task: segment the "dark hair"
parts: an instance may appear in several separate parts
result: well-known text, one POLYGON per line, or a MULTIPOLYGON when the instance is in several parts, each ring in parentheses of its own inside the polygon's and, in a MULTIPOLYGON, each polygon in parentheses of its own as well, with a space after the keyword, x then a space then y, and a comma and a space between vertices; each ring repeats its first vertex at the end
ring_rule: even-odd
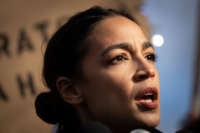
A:
POLYGON ((53 36, 48 43, 44 57, 43 75, 47 86, 50 90, 50 92, 42 93, 38 96, 35 103, 37 115, 43 120, 47 122, 52 124, 59 123, 60 131, 70 128, 74 128, 80 125, 79 121, 72 106, 62 100, 56 88, 56 81, 58 77, 63 76, 67 77, 74 80, 78 80, 82 78, 81 65, 81 61, 88 49, 89 45, 85 40, 87 38, 95 24, 108 17, 115 16, 120 15, 118 16, 123 16, 135 22, 136 24, 136 20, 130 15, 126 13, 111 9, 104 9, 100 7, 96 6, 84 11, 79 13, 71 17, 66 24, 63 25, 53 36))

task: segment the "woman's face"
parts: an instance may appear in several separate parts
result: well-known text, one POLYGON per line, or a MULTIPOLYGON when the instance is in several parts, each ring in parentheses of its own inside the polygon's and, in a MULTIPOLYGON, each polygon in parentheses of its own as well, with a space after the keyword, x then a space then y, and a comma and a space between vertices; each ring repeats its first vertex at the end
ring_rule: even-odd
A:
POLYGON ((84 104, 86 104, 85 110, 89 113, 91 119, 99 121, 107 125, 112 129, 114 127, 126 127, 127 129, 143 127, 154 127, 158 125, 160 120, 160 95, 159 76, 155 66, 155 52, 145 36, 139 26, 132 21, 122 16, 113 16, 105 19, 96 24, 86 41, 89 46, 88 52, 83 60, 82 67, 85 81, 79 84, 83 94, 84 104))

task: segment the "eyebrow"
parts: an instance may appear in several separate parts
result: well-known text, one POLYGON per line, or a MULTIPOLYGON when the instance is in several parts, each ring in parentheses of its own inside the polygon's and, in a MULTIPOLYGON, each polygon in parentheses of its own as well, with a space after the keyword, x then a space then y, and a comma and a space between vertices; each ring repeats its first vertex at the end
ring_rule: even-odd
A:
MULTIPOLYGON (((114 49, 123 49, 128 51, 132 51, 133 49, 132 45, 128 43, 120 43, 118 44, 114 44, 106 48, 101 54, 101 56, 103 56, 109 52, 110 51, 114 49)), ((144 42, 142 45, 142 50, 145 50, 149 48, 153 48, 154 49, 153 45, 149 42, 144 42)))
POLYGON ((142 48, 142 50, 145 50, 149 48, 153 48, 154 50, 154 47, 151 42, 144 42, 142 48))
POLYGON ((130 51, 131 51, 132 47, 129 43, 118 43, 120 44, 115 44, 108 47, 103 51, 101 55, 103 56, 109 52, 110 51, 114 49, 124 49, 130 51))

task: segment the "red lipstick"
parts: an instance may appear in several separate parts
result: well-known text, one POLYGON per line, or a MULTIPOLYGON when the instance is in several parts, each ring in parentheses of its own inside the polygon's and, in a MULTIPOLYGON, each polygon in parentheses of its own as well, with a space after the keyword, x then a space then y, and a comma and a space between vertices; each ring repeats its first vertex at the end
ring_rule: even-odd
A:
POLYGON ((145 109, 155 109, 157 108, 159 104, 158 97, 158 90, 157 88, 149 87, 147 88, 146 88, 138 92, 138 94, 136 96, 136 104, 141 107, 145 109))

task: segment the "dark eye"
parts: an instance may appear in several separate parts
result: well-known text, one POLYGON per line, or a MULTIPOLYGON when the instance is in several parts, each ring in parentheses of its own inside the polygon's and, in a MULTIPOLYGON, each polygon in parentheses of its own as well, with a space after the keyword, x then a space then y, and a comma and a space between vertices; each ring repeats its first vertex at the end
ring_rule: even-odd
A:
POLYGON ((116 56, 110 60, 110 64, 116 64, 123 61, 127 60, 127 57, 123 55, 119 55, 117 56, 116 56))
POLYGON ((154 62, 156 61, 156 57, 155 54, 147 54, 149 55, 145 56, 146 59, 154 62))

